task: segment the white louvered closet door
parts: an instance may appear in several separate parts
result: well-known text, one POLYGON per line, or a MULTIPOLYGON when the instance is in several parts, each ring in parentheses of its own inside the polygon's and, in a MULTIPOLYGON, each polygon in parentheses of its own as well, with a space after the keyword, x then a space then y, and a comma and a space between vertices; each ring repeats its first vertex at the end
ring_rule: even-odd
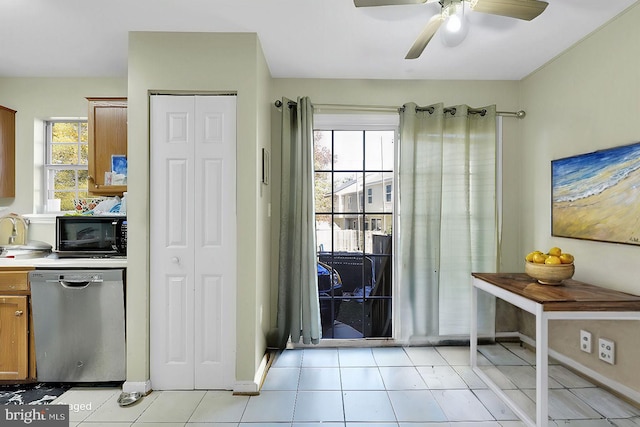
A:
POLYGON ((232 389, 235 381, 236 229, 236 98, 232 96, 180 96, 159 95, 151 96, 150 237, 150 350, 152 387, 157 390, 182 389, 232 389))

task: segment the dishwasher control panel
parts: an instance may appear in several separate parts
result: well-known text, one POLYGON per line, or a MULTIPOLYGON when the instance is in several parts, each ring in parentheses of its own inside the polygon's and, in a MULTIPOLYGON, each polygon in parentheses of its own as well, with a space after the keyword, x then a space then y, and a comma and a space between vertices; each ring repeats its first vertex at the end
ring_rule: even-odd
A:
POLYGON ((62 272, 55 272, 44 270, 37 270, 30 272, 31 280, 51 282, 63 281, 80 282, 101 282, 105 280, 104 273, 102 272, 95 272, 83 270, 70 270, 62 272))

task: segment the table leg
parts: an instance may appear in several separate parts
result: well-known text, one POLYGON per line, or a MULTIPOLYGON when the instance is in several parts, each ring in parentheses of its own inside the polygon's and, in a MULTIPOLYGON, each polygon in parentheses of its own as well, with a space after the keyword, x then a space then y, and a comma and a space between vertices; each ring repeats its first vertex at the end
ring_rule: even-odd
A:
POLYGON ((472 369, 477 366, 477 337, 478 333, 477 320, 477 313, 478 289, 474 286, 472 286, 471 305, 471 315, 470 338, 470 364, 472 369))
POLYGON ((539 427, 548 427, 548 320, 543 310, 542 305, 539 305, 536 311, 536 425, 539 427))

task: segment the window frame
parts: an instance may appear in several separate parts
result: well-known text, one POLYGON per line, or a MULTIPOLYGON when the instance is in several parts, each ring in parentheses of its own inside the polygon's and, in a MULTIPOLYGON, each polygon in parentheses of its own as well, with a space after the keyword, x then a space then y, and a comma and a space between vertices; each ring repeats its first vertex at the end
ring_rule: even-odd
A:
MULTIPOLYGON (((332 114, 319 111, 314 112, 314 131, 388 131, 393 130, 395 134, 394 141, 399 142, 399 113, 391 110, 387 112, 365 112, 332 114)), ((374 339, 393 339, 397 334, 397 328, 399 324, 398 295, 397 264, 399 260, 393 255, 394 249, 391 253, 391 293, 389 297, 381 296, 368 296, 366 300, 385 299, 390 299, 391 309, 391 322, 390 335, 381 337, 374 336, 374 339)), ((363 209, 362 213, 358 211, 356 215, 362 215, 362 224, 360 228, 369 232, 375 228, 381 229, 382 219, 370 221, 371 215, 379 212, 368 212, 365 203, 365 191, 361 191, 359 195, 363 209)), ((397 230, 398 213, 397 208, 398 204, 397 191, 392 189, 391 198, 394 207, 390 213, 392 229, 397 230)), ((393 173, 393 187, 397 188, 399 175, 398 165, 399 143, 394 146, 393 173)), ((354 229, 358 229, 360 219, 349 219, 349 223, 354 229)), ((397 247, 397 233, 392 233, 392 247, 397 247)), ((381 195, 383 203, 387 203, 386 187, 385 194, 381 195)), ((363 247, 363 256, 366 256, 366 248, 363 247)), ((345 209, 344 213, 350 214, 349 210, 345 209)), ((364 339, 372 339, 369 335, 364 339)), ((365 188, 367 183, 362 183, 365 188)))
MULTIPOLYGON (((52 141, 53 127, 54 123, 75 123, 79 130, 83 125, 88 128, 88 118, 53 118, 43 121, 44 143, 43 179, 42 204, 45 208, 48 208, 48 200, 55 199, 55 193, 59 192, 74 193, 74 199, 81 198, 82 193, 88 194, 88 188, 80 188, 78 173, 85 170, 88 175, 88 155, 86 164, 79 163, 82 156, 78 155, 77 163, 59 164, 51 162, 53 151, 53 145, 76 145, 80 155, 82 146, 86 146, 88 151, 88 136, 86 141, 82 141, 82 132, 78 131, 78 140, 74 142, 69 142, 59 143, 52 141), (57 171, 75 171, 75 184, 73 190, 55 190, 55 183, 51 177, 51 173, 57 171)), ((61 210, 58 212, 68 212, 72 210, 61 210)))

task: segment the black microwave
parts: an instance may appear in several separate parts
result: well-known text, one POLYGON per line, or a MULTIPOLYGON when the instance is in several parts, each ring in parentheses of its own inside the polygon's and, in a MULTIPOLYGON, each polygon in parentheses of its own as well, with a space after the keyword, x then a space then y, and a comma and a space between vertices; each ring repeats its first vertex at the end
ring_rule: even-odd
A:
POLYGON ((56 221, 56 252, 61 256, 93 257, 126 256, 127 248, 127 218, 123 216, 57 216, 56 221))

